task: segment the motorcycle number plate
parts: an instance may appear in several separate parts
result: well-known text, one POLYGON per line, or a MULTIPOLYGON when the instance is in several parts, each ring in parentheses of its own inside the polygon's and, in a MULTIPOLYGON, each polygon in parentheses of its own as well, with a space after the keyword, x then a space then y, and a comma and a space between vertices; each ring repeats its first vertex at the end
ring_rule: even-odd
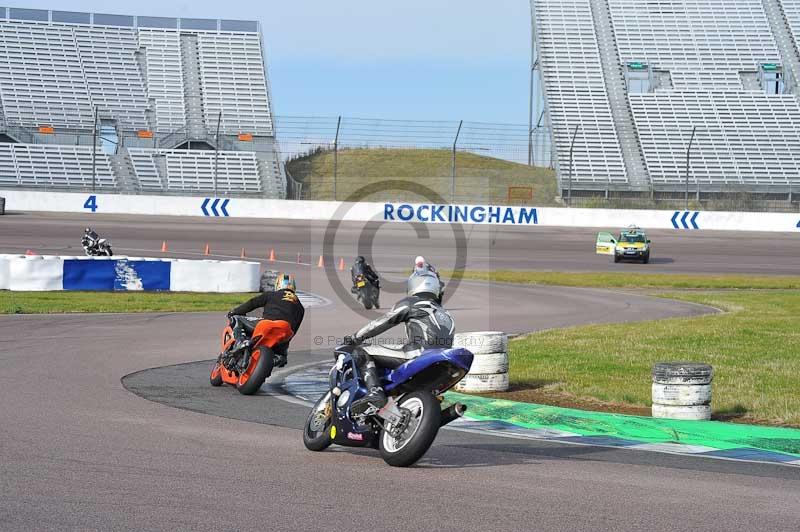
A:
POLYGON ((358 283, 357 281, 357 287, 360 288, 364 287, 366 284, 367 283, 363 281, 359 281, 358 283))

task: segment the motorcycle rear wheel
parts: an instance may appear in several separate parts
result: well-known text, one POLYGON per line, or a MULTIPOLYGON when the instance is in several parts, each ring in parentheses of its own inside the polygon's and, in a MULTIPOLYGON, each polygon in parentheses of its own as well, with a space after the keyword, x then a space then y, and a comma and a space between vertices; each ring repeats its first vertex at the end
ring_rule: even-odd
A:
POLYGON ((332 444, 330 432, 330 428, 332 424, 332 416, 331 393, 329 391, 315 403, 306 421, 303 431, 303 443, 307 449, 316 452, 323 451, 332 444))
POLYGON ((387 431, 389 424, 381 432, 379 438, 379 449, 381 456, 387 464, 397 467, 407 467, 414 464, 425 454, 432 444, 438 433, 441 421, 441 406, 434 396, 428 391, 417 391, 404 396, 398 403, 399 408, 410 412, 411 418, 407 427, 400 438, 396 438, 387 431))
POLYGON ((274 357, 272 352, 269 348, 262 346, 250 355, 250 361, 247 369, 240 375, 236 387, 239 392, 244 395, 251 395, 257 393, 260 388, 271 373, 274 365, 274 357))

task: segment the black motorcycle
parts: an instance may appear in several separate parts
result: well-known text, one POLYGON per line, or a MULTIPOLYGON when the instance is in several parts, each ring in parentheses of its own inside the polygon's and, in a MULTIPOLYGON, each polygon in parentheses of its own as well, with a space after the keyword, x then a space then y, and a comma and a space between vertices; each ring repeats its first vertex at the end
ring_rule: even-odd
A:
POLYGON ((81 243, 87 256, 106 256, 110 257, 113 256, 113 251, 111 247, 111 243, 105 238, 100 238, 96 232, 87 230, 81 239, 81 243))
POLYGON ((380 286, 376 283, 374 284, 368 280, 364 274, 357 274, 354 280, 354 284, 352 290, 355 295, 357 300, 368 310, 373 308, 378 309, 379 307, 380 286))

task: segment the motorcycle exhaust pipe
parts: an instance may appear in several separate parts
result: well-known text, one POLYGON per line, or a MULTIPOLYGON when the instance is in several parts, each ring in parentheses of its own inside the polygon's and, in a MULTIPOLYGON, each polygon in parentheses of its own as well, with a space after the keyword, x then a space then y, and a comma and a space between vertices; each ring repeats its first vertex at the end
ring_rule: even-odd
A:
POLYGON ((440 427, 444 426, 457 419, 463 416, 467 409, 466 405, 460 403, 456 403, 441 411, 441 418, 440 427))

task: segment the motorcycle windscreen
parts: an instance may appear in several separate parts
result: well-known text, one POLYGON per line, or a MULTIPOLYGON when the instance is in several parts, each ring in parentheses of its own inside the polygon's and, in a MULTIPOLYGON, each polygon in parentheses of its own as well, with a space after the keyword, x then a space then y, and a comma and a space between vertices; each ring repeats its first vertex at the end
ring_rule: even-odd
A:
POLYGON ((615 251, 617 241, 611 233, 607 232, 601 232, 597 234, 596 247, 596 253, 606 255, 613 255, 615 251))

